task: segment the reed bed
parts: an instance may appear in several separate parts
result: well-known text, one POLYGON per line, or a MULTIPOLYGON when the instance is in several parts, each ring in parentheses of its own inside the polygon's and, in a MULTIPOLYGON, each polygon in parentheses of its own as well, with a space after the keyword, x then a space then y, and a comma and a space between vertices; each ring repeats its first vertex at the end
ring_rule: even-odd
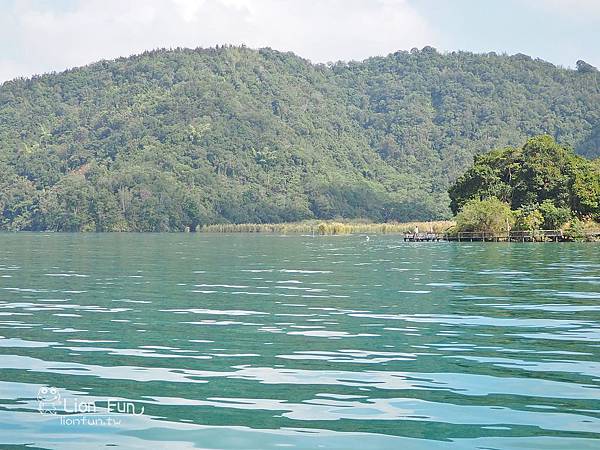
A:
POLYGON ((263 233, 296 234, 335 235, 366 234, 397 234, 412 233, 417 226, 420 232, 442 233, 456 224, 452 221, 413 222, 401 223, 394 222, 386 223, 352 222, 332 221, 304 221, 304 222, 273 224, 219 224, 203 226, 197 231, 208 233, 263 233))

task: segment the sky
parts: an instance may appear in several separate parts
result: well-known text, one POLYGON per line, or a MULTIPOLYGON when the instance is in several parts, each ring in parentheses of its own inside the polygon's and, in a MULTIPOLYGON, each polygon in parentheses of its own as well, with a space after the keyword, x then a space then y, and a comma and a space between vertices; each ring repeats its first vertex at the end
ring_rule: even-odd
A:
POLYGON ((101 60, 125 56, 156 48, 187 47, 208 47, 220 44, 244 44, 252 48, 269 47, 295 53, 316 62, 359 60, 396 51, 431 45, 441 51, 467 50, 477 52, 522 53, 567 67, 574 67, 577 60, 582 59, 600 68, 600 0, 0 0, 0 82, 18 77, 63 70, 101 60))

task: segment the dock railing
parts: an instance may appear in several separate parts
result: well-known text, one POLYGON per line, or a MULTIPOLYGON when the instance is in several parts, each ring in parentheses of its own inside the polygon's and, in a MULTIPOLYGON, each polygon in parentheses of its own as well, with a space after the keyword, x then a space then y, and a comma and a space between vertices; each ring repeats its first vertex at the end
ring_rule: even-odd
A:
POLYGON ((509 241, 516 242, 535 242, 552 240, 557 241, 564 240, 564 233, 560 230, 534 230, 532 231, 513 231, 501 233, 485 232, 460 232, 452 234, 445 233, 443 239, 449 241, 468 241, 503 242, 509 241))
MULTIPOLYGON (((529 231, 513 231, 501 233, 485 232, 427 233, 404 233, 404 241, 415 242, 447 241, 470 242, 546 242, 551 241, 556 242, 560 242, 573 240, 573 236, 565 235, 562 230, 533 230, 529 231)), ((600 230, 588 230, 583 233, 585 240, 600 240, 600 230)))
POLYGON ((485 232, 458 232, 455 239, 451 239, 449 234, 447 235, 450 239, 447 240, 470 241, 500 241, 508 239, 508 234, 497 233, 485 232))
POLYGON ((586 230, 584 233, 587 239, 600 239, 600 229, 596 230, 586 230))
POLYGON ((538 241, 552 240, 556 241, 565 239, 562 230, 534 230, 530 231, 510 231, 510 240, 515 241, 529 242, 538 241))

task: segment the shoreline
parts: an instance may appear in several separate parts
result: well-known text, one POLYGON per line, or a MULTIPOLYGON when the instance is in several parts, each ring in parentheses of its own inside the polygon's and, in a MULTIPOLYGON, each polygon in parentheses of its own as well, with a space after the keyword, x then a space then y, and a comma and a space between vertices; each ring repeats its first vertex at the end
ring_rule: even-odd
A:
POLYGON ((378 223, 343 221, 316 221, 309 221, 276 224, 220 224, 208 225, 198 228, 197 233, 216 233, 220 234, 231 233, 297 234, 304 233, 319 235, 341 235, 364 234, 399 234, 414 233, 416 227, 422 232, 429 232, 439 234, 445 233, 450 228, 455 225, 455 221, 408 222, 402 223, 398 222, 378 223))
POLYGON ((456 222, 450 220, 423 222, 402 222, 374 223, 363 221, 325 221, 312 220, 299 222, 257 224, 253 223, 239 224, 215 224, 183 230, 171 231, 64 231, 51 230, 15 231, 1 230, 0 234, 31 233, 38 234, 82 234, 86 235, 105 234, 207 234, 249 234, 282 235, 343 236, 362 235, 393 235, 400 236, 404 241, 417 242, 431 242, 435 241, 458 242, 600 242, 600 224, 582 229, 579 234, 575 235, 564 229, 560 230, 535 230, 525 231, 513 230, 509 233, 505 232, 457 232, 455 228, 456 222), (415 234, 415 227, 419 230, 415 234))

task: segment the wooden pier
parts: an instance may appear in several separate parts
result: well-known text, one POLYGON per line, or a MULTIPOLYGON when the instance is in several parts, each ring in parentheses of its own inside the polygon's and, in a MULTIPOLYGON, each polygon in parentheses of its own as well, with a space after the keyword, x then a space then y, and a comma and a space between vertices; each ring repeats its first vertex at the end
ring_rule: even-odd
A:
MULTIPOLYGON (((406 233, 404 236, 404 242, 429 242, 440 241, 463 242, 566 242, 572 240, 560 230, 536 230, 532 231, 512 231, 508 233, 468 232, 460 232, 455 234, 443 233, 406 233)), ((600 230, 594 230, 585 232, 585 239, 590 241, 600 239, 600 230)))
POLYGON ((444 238, 445 234, 431 233, 406 233, 404 236, 404 241, 411 242, 428 242, 445 240, 444 238))

